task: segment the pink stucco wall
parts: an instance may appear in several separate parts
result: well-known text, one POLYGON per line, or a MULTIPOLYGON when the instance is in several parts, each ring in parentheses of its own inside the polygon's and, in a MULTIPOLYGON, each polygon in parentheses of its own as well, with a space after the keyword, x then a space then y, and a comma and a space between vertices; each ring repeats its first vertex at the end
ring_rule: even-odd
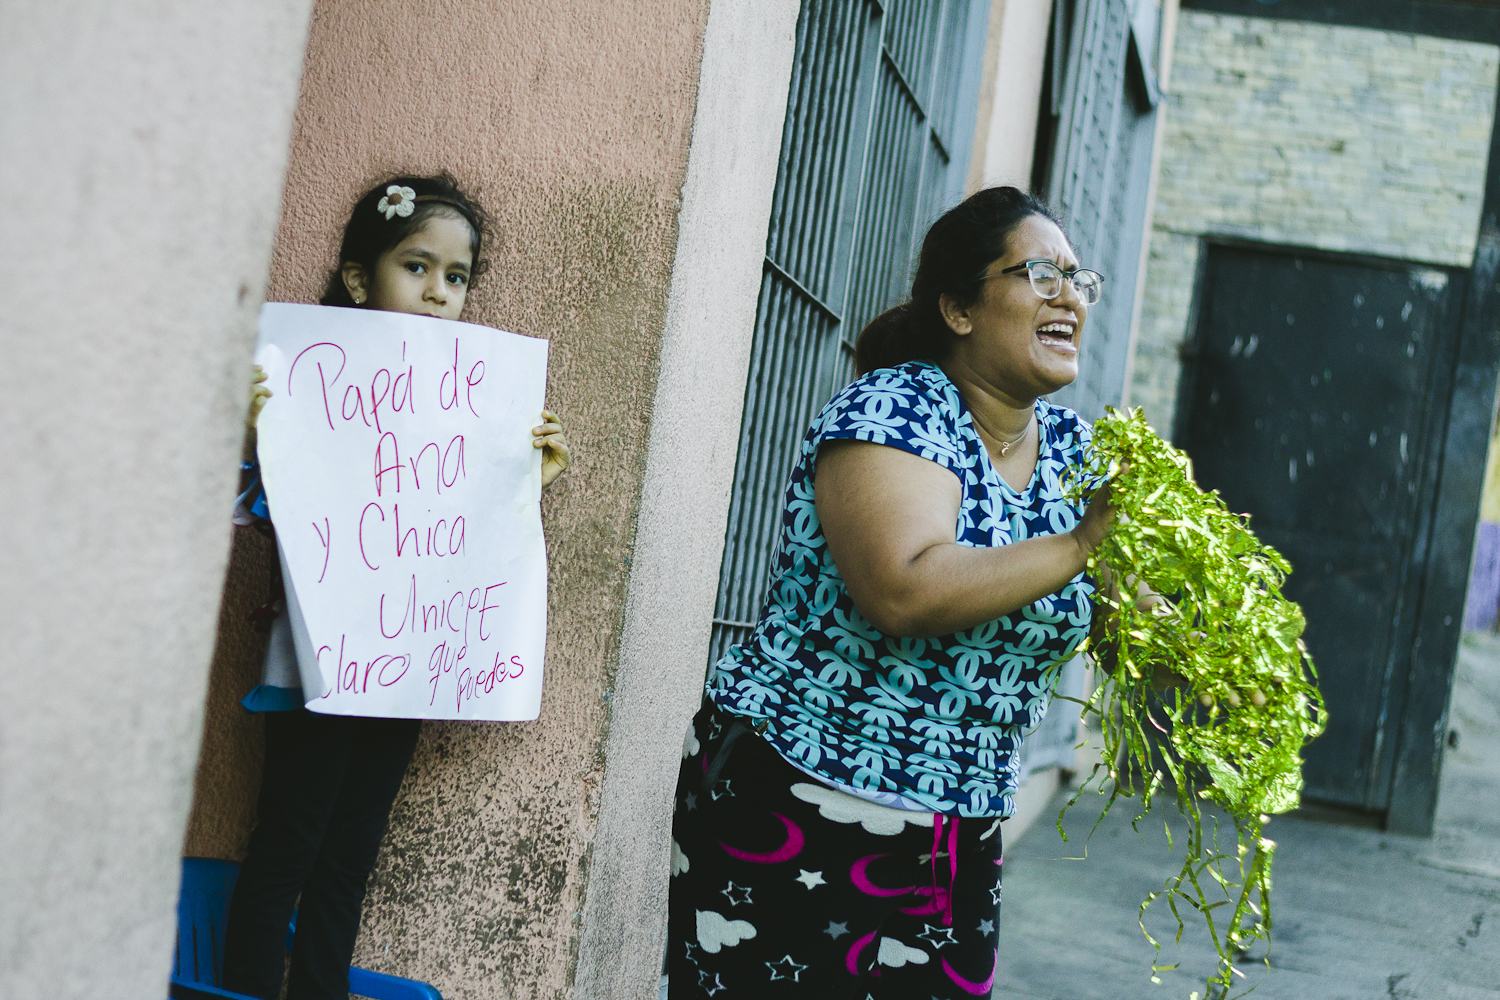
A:
MULTIPOLYGON (((550 637, 542 718, 530 724, 427 724, 371 886, 358 963, 430 980, 449 998, 561 996, 570 980, 598 802, 617 650, 676 231, 678 194, 685 174, 707 0, 509 0, 321 0, 315 6, 268 293, 270 300, 313 301, 332 265, 344 214, 359 191, 389 172, 449 170, 477 192, 498 223, 489 274, 476 287, 465 319, 551 340, 549 404, 564 416, 575 464, 542 500, 551 566, 550 637)), ((189 852, 234 856, 241 851, 256 777, 255 730, 229 708, 253 676, 258 640, 235 625, 255 586, 227 591, 189 852)), ((250 567, 258 555, 245 539, 235 555, 250 567)))

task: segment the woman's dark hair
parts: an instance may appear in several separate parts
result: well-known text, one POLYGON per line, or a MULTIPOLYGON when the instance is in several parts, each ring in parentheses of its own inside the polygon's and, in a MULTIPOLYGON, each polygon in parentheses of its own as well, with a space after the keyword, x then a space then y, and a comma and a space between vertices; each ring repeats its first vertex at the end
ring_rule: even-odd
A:
POLYGON ((1007 252, 1010 236, 1021 222, 1036 215, 1063 225, 1041 200, 1015 187, 994 187, 978 191, 939 218, 929 229, 923 244, 909 300, 877 316, 861 332, 856 341, 856 367, 859 375, 918 359, 939 360, 947 354, 957 336, 949 327, 940 312, 939 299, 946 293, 960 308, 973 305, 982 293, 987 268, 1007 252))
POLYGON ((320 303, 324 305, 356 307, 342 278, 342 267, 349 262, 358 263, 372 275, 378 258, 401 242, 434 215, 446 213, 460 217, 468 223, 471 234, 470 243, 473 259, 470 277, 471 281, 486 269, 479 253, 489 228, 489 218, 476 201, 460 189, 455 179, 445 172, 431 177, 400 176, 387 179, 374 186, 358 200, 344 229, 338 263, 330 275, 320 303), (393 214, 389 217, 379 206, 382 199, 392 200, 388 192, 391 187, 408 188, 416 194, 413 208, 408 215, 393 214))

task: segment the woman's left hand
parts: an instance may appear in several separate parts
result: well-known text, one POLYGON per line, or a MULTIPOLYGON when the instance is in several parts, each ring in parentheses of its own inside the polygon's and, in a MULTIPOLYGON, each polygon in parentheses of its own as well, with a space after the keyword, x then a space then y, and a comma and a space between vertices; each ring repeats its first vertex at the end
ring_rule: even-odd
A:
POLYGON ((549 410, 542 410, 541 415, 544 422, 532 430, 534 447, 542 449, 542 487, 547 487, 568 467, 570 460, 570 453, 559 417, 549 410))

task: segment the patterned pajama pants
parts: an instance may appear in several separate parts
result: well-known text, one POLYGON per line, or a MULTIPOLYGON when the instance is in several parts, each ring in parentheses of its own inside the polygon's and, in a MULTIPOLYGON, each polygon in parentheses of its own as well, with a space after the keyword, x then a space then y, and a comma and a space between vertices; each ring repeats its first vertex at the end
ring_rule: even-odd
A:
POLYGON ((989 995, 995 971, 1001 891, 1001 842, 998 818, 957 819, 881 806, 832 789, 791 766, 766 742, 742 728, 711 787, 704 781, 730 730, 731 718, 706 703, 694 721, 679 777, 673 831, 668 957, 670 999, 811 998, 822 1000, 968 1000, 989 995))

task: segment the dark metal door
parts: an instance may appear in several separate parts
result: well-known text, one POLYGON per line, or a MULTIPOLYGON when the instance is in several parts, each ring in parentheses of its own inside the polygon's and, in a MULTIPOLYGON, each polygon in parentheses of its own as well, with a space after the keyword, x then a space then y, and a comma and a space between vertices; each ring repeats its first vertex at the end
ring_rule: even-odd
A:
POLYGON ((1219 491, 1231 509, 1250 514, 1256 534, 1286 555, 1294 567, 1285 592, 1303 606, 1308 622, 1306 637, 1329 706, 1330 728, 1307 752, 1304 769, 1308 797, 1375 812, 1388 807, 1395 736, 1405 693, 1445 403, 1457 340, 1443 320, 1456 275, 1414 264, 1246 245, 1209 245, 1200 282, 1195 343, 1185 373, 1177 437, 1193 459, 1199 484, 1219 491))

